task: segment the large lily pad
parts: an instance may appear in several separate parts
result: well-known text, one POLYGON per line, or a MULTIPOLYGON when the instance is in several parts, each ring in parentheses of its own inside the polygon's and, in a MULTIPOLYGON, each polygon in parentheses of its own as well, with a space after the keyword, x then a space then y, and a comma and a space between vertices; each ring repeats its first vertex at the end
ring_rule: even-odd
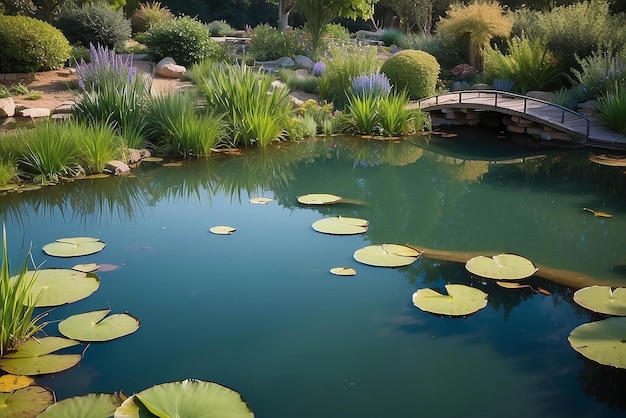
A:
POLYGON ((120 314, 116 314, 106 317, 110 313, 110 309, 103 309, 70 316, 58 324, 59 332, 69 338, 85 342, 108 341, 128 335, 134 332, 139 328, 140 324, 139 320, 126 313, 120 314))
POLYGON ((97 238, 85 237, 74 237, 72 238, 64 238, 57 240, 53 243, 47 244, 42 248, 45 253, 51 256, 62 257, 73 257, 87 255, 96 253, 102 250, 106 245, 106 243, 97 238))
POLYGON ((30 377, 26 376, 21 376, 9 374, 4 375, 0 376, 0 392, 10 392, 30 386, 34 384, 34 379, 30 377))
POLYGON ((322 233, 338 235, 350 235, 363 233, 367 231, 368 221, 363 219, 338 216, 334 217, 324 218, 317 221, 312 224, 312 228, 316 231, 322 233))
POLYGON ((83 396, 79 396, 65 399, 50 406, 40 415, 36 418, 108 418, 113 416, 116 410, 122 403, 123 399, 117 394, 90 394, 83 396))
POLYGON ((626 368, 626 318, 622 317, 612 317, 604 320, 580 325, 571 332, 568 338, 571 346, 582 355, 598 363, 619 368, 626 368))
POLYGON ((188 379, 181 382, 166 383, 149 388, 127 399, 115 413, 115 418, 134 418, 156 416, 156 417, 203 418, 253 418, 254 414, 238 392, 216 383, 197 380, 188 379), (149 410, 152 415, 139 412, 144 408, 149 410))
POLYGON ((619 288, 613 289, 608 286, 601 286, 597 285, 580 289, 574 293, 574 301, 580 305, 592 311, 611 315, 622 316, 626 316, 626 288, 619 288))
POLYGON ((415 261, 421 253, 407 246, 396 244, 383 244, 381 245, 373 245, 361 248, 354 253, 354 259, 364 264, 382 267, 397 267, 409 265, 415 261))
POLYGON ((29 376, 59 372, 70 368, 77 364, 82 358, 82 354, 50 354, 62 349, 78 345, 78 341, 70 340, 60 337, 42 337, 44 338, 32 339, 27 341, 16 351, 7 355, 0 359, 0 369, 9 373, 29 376))
MULTIPOLYGON (((100 280, 96 274, 92 273, 86 273, 71 269, 41 269, 43 270, 28 271, 25 275, 25 279, 27 283, 34 279, 31 289, 31 302, 35 302, 35 306, 40 307, 44 307, 57 306, 77 301, 87 297, 97 290, 100 284, 100 280)), ((11 280, 17 280, 18 276, 13 276, 11 280)))
POLYGON ((414 293, 412 299, 415 306, 422 310, 437 314, 453 316, 461 316, 473 313, 485 307, 487 303, 487 294, 476 288, 458 284, 449 284, 445 286, 448 295, 443 295, 429 288, 420 289, 414 293))
POLYGON ((523 257, 513 254, 499 254, 492 257, 479 256, 472 258, 466 262, 466 268, 469 272, 481 277, 499 280, 520 280, 532 276, 538 269, 531 261, 523 257))
POLYGON ((36 417, 49 406, 54 403, 54 394, 48 389, 37 386, 31 386, 8 393, 0 393, 0 416, 4 418, 25 418, 36 417))
POLYGON ((341 197, 331 194, 309 194, 303 195, 298 197, 297 200, 299 203, 307 205, 327 205, 339 203, 342 199, 341 197))

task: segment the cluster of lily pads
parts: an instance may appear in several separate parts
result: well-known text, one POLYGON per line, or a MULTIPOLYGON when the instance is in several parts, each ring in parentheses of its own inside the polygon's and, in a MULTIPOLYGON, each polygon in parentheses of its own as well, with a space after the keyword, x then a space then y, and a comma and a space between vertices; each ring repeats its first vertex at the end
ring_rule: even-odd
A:
MULTIPOLYGON (((57 354, 58 351, 86 343, 109 341, 131 334, 139 328, 141 321, 127 313, 110 315, 110 309, 101 309, 71 316, 58 323, 58 331, 63 336, 49 336, 29 339, 16 350, 0 358, 0 369, 7 373, 0 377, 0 415, 9 417, 40 418, 96 418, 182 417, 254 417, 252 412, 239 393, 216 383, 197 380, 187 380, 157 385, 128 397, 122 394, 92 394, 65 399, 55 403, 54 393, 49 389, 35 385, 34 376, 64 371, 78 364, 82 358, 86 348, 80 354, 57 354)), ((92 263, 76 265, 71 269, 50 268, 28 271, 23 279, 32 283, 29 303, 39 308, 59 306, 86 298, 99 288, 100 279, 94 272, 101 266, 92 263)), ((104 249, 107 244, 97 238, 85 237, 60 239, 43 247, 43 251, 50 256, 63 257, 73 257, 94 254, 104 249)), ((13 276, 10 280, 18 280, 19 276, 13 276)))

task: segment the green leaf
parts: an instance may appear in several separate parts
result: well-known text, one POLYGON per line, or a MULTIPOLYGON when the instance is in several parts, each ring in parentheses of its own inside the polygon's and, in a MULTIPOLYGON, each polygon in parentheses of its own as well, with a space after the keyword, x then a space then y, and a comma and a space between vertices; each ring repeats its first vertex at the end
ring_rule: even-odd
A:
MULTIPOLYGON (((77 301, 87 297, 97 290, 100 284, 100 280, 96 274, 92 273, 85 273, 71 269, 44 269, 42 270, 30 271, 26 272, 25 277, 27 281, 34 279, 33 285, 31 289, 31 298, 28 302, 35 302, 35 307, 44 307, 57 306, 77 301)), ((18 276, 14 276, 10 280, 17 280, 18 276)))
POLYGON ((0 376, 0 392, 10 392, 30 386, 34 384, 34 379, 30 377, 26 376, 21 376, 9 374, 4 374, 6 375, 0 376))
POLYGON ((335 275, 344 276, 352 276, 356 275, 356 271, 354 268, 344 267, 337 267, 330 269, 330 272, 335 275))
POLYGON ((140 404, 144 405, 154 416, 165 417, 194 418, 198 417, 207 418, 253 418, 254 415, 239 393, 216 383, 188 379, 181 382, 176 382, 161 384, 145 390, 127 399, 116 412, 115 418, 131 418, 148 417, 140 411, 140 404))
POLYGON ((96 253, 102 250, 106 246, 105 242, 101 241, 97 238, 85 237, 76 237, 72 238, 64 238, 57 240, 53 243, 45 245, 42 249, 45 253, 51 256, 62 257, 73 257, 87 255, 96 253))
POLYGON ((112 340, 135 332, 139 327, 140 323, 137 319, 126 313, 122 314, 115 314, 103 319, 110 313, 110 309, 103 309, 75 315, 71 316, 60 322, 58 326, 59 332, 69 338, 81 341, 91 342, 112 340))
POLYGON ((626 368, 626 318, 622 317, 616 318, 608 318, 604 320, 580 325, 571 332, 568 338, 570 345, 577 351, 584 356, 598 363, 619 368, 626 368))
POLYGON ((113 416, 117 408, 122 404, 122 400, 120 396, 116 394, 89 394, 84 396, 79 396, 65 399, 50 406, 40 415, 36 418, 108 418, 113 416))
POLYGON ((419 258, 420 252, 406 246, 395 244, 383 244, 381 245, 373 245, 362 248, 358 250, 354 253, 354 259, 364 264, 382 267, 397 267, 409 265, 419 258))
POLYGON ((31 386, 8 393, 0 393, 0 416, 8 418, 21 418, 36 417, 49 406, 54 403, 54 394, 49 390, 45 388, 37 386, 31 386))
POLYGON ((235 228, 228 226, 215 226, 210 228, 210 232, 214 234, 221 235, 229 235, 233 234, 236 230, 235 228))
POLYGON ((473 313, 483 308, 487 305, 487 294, 478 289, 464 285, 454 284, 450 284, 445 286, 448 295, 443 295, 429 288, 420 289, 414 293, 412 298, 415 306, 422 310, 437 314, 453 316, 461 316, 473 313))
POLYGON ((70 368, 77 364, 82 358, 82 354, 71 354, 59 355, 50 353, 80 344, 79 342, 59 337, 46 337, 37 339, 31 339, 27 341, 16 351, 7 355, 0 359, 0 369, 12 374, 25 375, 35 375, 53 373, 65 370, 70 368))
POLYGON ((312 224, 313 229, 318 232, 322 233, 338 235, 347 235, 363 233, 367 231, 368 221, 363 219, 337 216, 339 217, 331 217, 322 219, 317 221, 312 224))
POLYGON ((299 203, 307 205, 326 205, 333 204, 337 203, 341 201, 341 197, 335 195, 329 194, 309 194, 300 196, 296 199, 299 203))
POLYGON ((98 270, 101 266, 95 263, 88 263, 86 264, 78 264, 72 267, 72 269, 86 273, 92 272, 98 270))
POLYGON ((531 261, 523 257, 513 254, 500 254, 492 257, 478 256, 471 259, 466 262, 466 269, 471 273, 484 278, 488 278, 498 280, 520 280, 532 276, 538 269, 531 261))
POLYGON ((574 293, 574 301, 583 307, 595 312, 619 316, 626 316, 626 288, 617 288, 613 290, 610 286, 602 286, 596 285, 580 289, 574 293))

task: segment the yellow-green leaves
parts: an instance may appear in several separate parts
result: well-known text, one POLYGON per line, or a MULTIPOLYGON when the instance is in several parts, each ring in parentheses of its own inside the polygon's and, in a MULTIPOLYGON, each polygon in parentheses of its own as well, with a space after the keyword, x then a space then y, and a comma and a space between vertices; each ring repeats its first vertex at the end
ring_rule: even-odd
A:
POLYGON ((126 313, 122 314, 116 314, 106 317, 110 313, 110 309, 103 309, 70 316, 58 324, 59 332, 69 338, 81 341, 91 342, 112 340, 133 333, 139 328, 140 324, 139 320, 126 313))
POLYGON ((421 253, 407 246, 395 244, 383 244, 381 245, 373 245, 362 248, 358 250, 354 253, 354 258, 355 260, 367 265, 383 267, 397 267, 409 265, 415 261, 421 253))
POLYGON ((356 271, 354 268, 344 267, 337 267, 330 269, 330 272, 335 275, 342 276, 352 276, 356 275, 356 271))
POLYGON ((42 248, 45 253, 51 256, 62 257, 73 257, 87 255, 96 253, 102 250, 107 244, 97 238, 85 237, 75 237, 73 238, 65 238, 59 239, 52 243, 46 245, 42 248))
POLYGON ((37 386, 31 386, 8 393, 0 393, 0 415, 3 417, 13 418, 28 417, 36 417, 50 405, 54 403, 54 394, 48 389, 37 386))
POLYGON ((49 407, 40 415, 36 418, 108 418, 113 416, 116 410, 126 398, 116 394, 88 394, 88 395, 69 398, 60 401, 49 407))
POLYGON ((29 376, 59 372, 70 368, 77 364, 82 358, 82 354, 51 354, 57 351, 74 346, 80 342, 60 337, 44 337, 26 341, 18 350, 0 359, 0 369, 9 373, 29 376))
POLYGON ((471 273, 484 278, 499 280, 520 280, 532 276, 538 269, 531 261, 523 257, 513 254, 500 254, 492 257, 478 256, 467 261, 466 265, 466 269, 471 273))
POLYGON ((210 228, 210 232, 214 234, 221 235, 229 235, 233 234, 236 230, 236 229, 230 226, 215 226, 210 228))
POLYGON ((338 203, 341 201, 341 197, 335 195, 329 194, 306 194, 308 195, 299 196, 297 199, 298 202, 305 205, 326 205, 338 203))
MULTIPOLYGON (((31 271, 26 272, 25 277, 27 281, 34 280, 31 290, 31 296, 28 301, 35 304, 36 307, 44 307, 57 306, 77 301, 87 297, 97 290, 100 285, 100 280, 96 274, 92 273, 85 273, 71 269, 43 269, 45 270, 31 271)), ((17 280, 17 276, 10 278, 13 281, 17 280)))
POLYGON ((626 288, 619 288, 613 289, 608 286, 600 286, 596 285, 580 289, 574 293, 574 301, 580 305, 592 311, 609 315, 626 316, 626 288))
POLYGON ((429 288, 420 289, 414 293, 412 299, 415 306, 422 310, 437 314, 452 316, 461 316, 473 313, 485 307, 487 303, 487 294, 478 289, 464 285, 454 284, 449 284, 445 286, 448 295, 443 295, 429 288))
POLYGON ((338 235, 347 235, 363 233, 367 231, 368 221, 363 219, 338 216, 336 217, 324 218, 313 223, 312 228, 318 232, 322 233, 338 235))
POLYGON ((620 368, 626 368, 626 326, 626 318, 620 317, 616 318, 608 318, 604 320, 580 325, 571 332, 568 338, 571 346, 582 355, 601 364, 607 365, 620 368))

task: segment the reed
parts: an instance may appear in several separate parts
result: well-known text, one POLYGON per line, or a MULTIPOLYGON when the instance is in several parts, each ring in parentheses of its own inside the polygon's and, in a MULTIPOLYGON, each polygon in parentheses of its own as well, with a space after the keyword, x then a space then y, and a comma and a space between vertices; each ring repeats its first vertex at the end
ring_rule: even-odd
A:
POLYGON ((104 122, 99 122, 88 125, 78 122, 71 122, 71 127, 81 139, 78 144, 80 157, 79 155, 80 164, 86 174, 97 173, 102 172, 109 161, 122 158, 124 151, 124 146, 122 140, 116 133, 112 125, 104 122))
POLYGON ((419 127, 414 124, 420 118, 416 118, 416 111, 407 108, 409 102, 409 98, 406 92, 389 95, 380 99, 378 103, 380 113, 379 122, 383 135, 388 136, 404 135, 415 132, 418 129, 424 128, 421 126, 419 127))
POLYGON ((626 115, 626 88, 618 83, 615 83, 615 87, 605 94, 604 97, 600 97, 598 101, 597 109, 600 121, 609 128, 621 134, 626 135, 626 118, 623 116, 626 115))
POLYGON ((350 96, 347 109, 348 117, 344 129, 348 132, 354 134, 365 134, 380 133, 381 129, 380 122, 381 117, 378 102, 372 94, 357 96, 350 96))

